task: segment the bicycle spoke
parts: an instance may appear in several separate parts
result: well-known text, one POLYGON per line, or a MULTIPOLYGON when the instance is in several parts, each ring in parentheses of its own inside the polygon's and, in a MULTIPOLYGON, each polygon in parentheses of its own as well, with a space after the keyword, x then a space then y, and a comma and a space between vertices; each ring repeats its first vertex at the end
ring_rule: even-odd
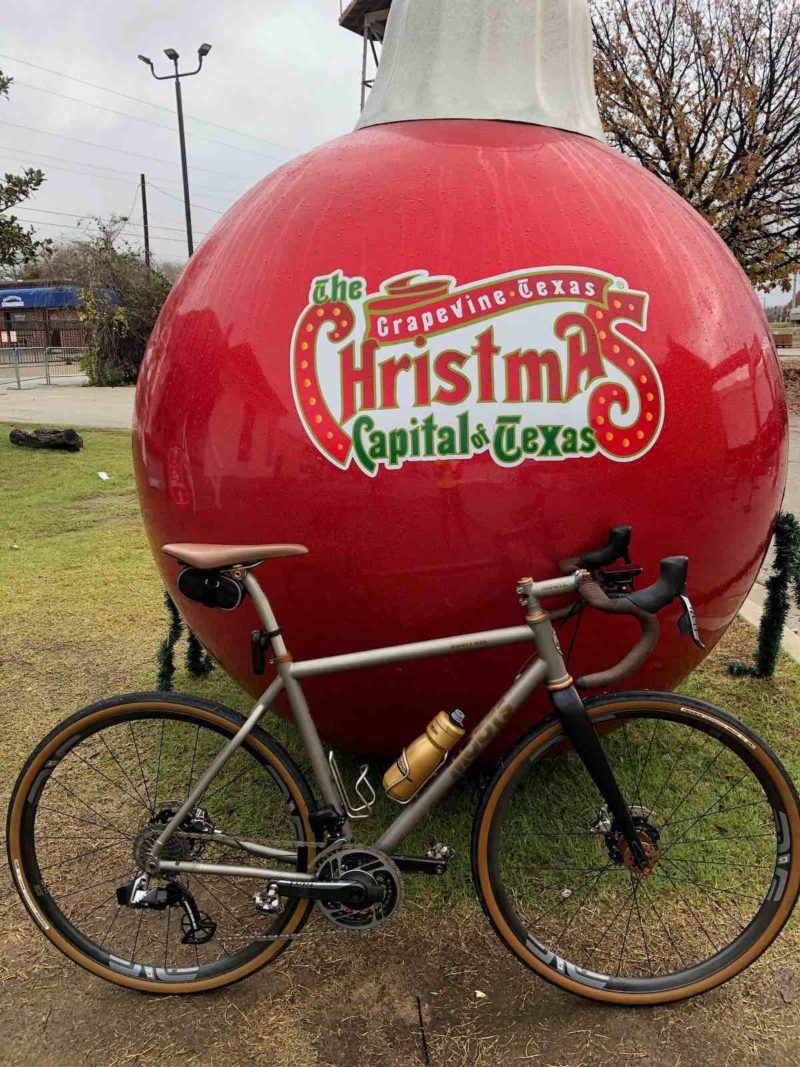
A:
MULTIPOLYGON (((537 916, 532 925, 537 926, 541 920, 569 902, 572 898, 570 897, 565 899, 561 899, 554 905, 546 911, 537 916)), ((612 864, 610 863, 600 870, 596 870, 593 872, 596 876, 595 880, 592 885, 592 889, 599 879, 612 864)), ((591 881, 591 877, 584 880, 577 889, 573 890, 573 895, 577 895, 581 892, 583 887, 591 881)))
POLYGON ((127 835, 116 826, 108 820, 103 818, 91 805, 57 778, 51 778, 51 782, 73 797, 86 807, 93 815, 102 820, 106 827, 110 828, 124 838, 129 839, 127 835))
POLYGON ((634 789, 633 802, 636 806, 641 807, 641 803, 638 790, 638 775, 634 772, 633 759, 629 743, 627 729, 627 723, 623 721, 622 727, 624 743, 630 769, 634 784, 634 789))
POLYGON ((126 796, 143 806, 146 810, 150 810, 138 794, 135 796, 129 793, 109 776, 98 768, 93 766, 76 751, 70 754, 78 760, 91 771, 107 781, 126 796))
POLYGON ((688 966, 676 944, 669 928, 665 923, 653 900, 650 896, 642 883, 642 891, 643 895, 650 903, 650 905, 667 937, 675 951, 684 969, 688 966))
POLYGON ((99 738, 105 747, 114 762, 119 768, 133 790, 139 798, 140 802, 149 810, 149 806, 139 793, 137 788, 116 755, 112 750, 102 730, 99 734, 99 738))
POLYGON ((196 761, 200 727, 197 724, 195 732, 194 746, 192 755, 192 759, 189 774, 186 790, 186 796, 188 797, 191 790, 196 761))
POLYGON ((618 918, 622 913, 626 905, 633 895, 633 891, 631 891, 604 930, 603 933, 581 965, 582 969, 586 967, 589 961, 603 942, 618 918))
MULTIPOLYGON (((732 919, 741 930, 745 929, 744 925, 719 904, 715 897, 710 895, 707 899, 711 902, 713 906, 717 908, 725 914, 728 918, 732 919)), ((667 863, 679 870, 671 860, 666 859, 667 863)))
MULTIPOLYGON (((616 974, 619 976, 624 958, 625 946, 626 948, 628 934, 633 913, 633 906, 628 911, 628 916, 624 932, 616 974)), ((632 876, 632 893, 635 904, 637 893, 637 880, 632 876)))
POLYGON ((57 868, 95 854, 107 851, 111 848, 120 848, 120 843, 115 841, 110 844, 97 847, 67 858, 40 867, 40 872, 57 868))
POLYGON ((156 814, 151 800, 147 784, 146 776, 133 727, 133 723, 129 720, 128 725, 139 765, 146 796, 147 796, 147 806, 151 813, 156 814))
POLYGON ((680 892, 674 880, 665 868, 661 867, 660 869, 673 887, 678 897, 682 903, 713 948, 715 953, 720 950, 708 933, 705 927, 691 907, 680 892))
POLYGON ((640 928, 643 947, 644 949, 650 975, 652 977, 654 973, 649 951, 647 938, 639 904, 638 891, 634 894, 634 901, 636 908, 640 928))
MULTIPOLYGON (((712 809, 736 788, 741 784, 749 772, 744 772, 741 777, 708 807, 702 814, 704 816, 710 813, 712 809)), ((684 838, 686 835, 700 819, 700 817, 687 827, 680 836, 672 841, 670 847, 672 847, 684 838)), ((669 819, 662 825, 662 831, 669 823, 669 819)))
MULTIPOLYGON (((70 813, 66 813, 51 806, 39 803, 39 811, 48 811, 58 815, 63 818, 86 825, 102 829, 108 829, 108 825, 81 818, 70 813)), ((121 831, 117 830, 112 825, 111 829, 125 840, 129 842, 133 840, 132 836, 125 834, 121 831)), ((36 839, 39 840, 38 834, 36 839)))
POLYGON ((587 775, 571 748, 548 753, 530 764, 528 776, 509 781, 502 803, 502 828, 493 843, 507 903, 500 910, 516 911, 517 921, 536 942, 560 961, 558 972, 580 982, 580 971, 593 967, 618 981, 647 984, 664 976, 686 972, 713 959, 730 943, 749 936, 769 889, 775 868, 774 823, 769 802, 747 792, 759 782, 750 764, 724 735, 693 725, 653 714, 611 724, 599 734, 606 757, 641 831, 653 847, 652 874, 646 878, 625 865, 631 861, 614 821, 599 794, 585 828, 573 826, 587 798, 581 787, 587 775), (609 864, 592 856, 597 849, 608 854, 609 864), (554 813, 551 798, 559 801, 554 813))
POLYGON ((163 717, 160 722, 160 732, 158 753, 157 757, 156 774, 154 786, 154 796, 153 800, 154 808, 157 812, 157 807, 158 789, 160 780, 161 762, 163 747, 164 733, 166 721, 163 717))
POLYGON ((645 755, 640 767, 640 772, 635 785, 635 795, 639 798, 638 803, 642 805, 641 796, 641 788, 645 771, 649 764, 650 755, 654 745, 657 731, 661 721, 660 719, 655 719, 653 728, 645 755))
POLYGON ((249 935, 255 938, 258 936, 251 928, 208 887, 197 875, 193 873, 189 876, 195 881, 215 900, 232 916, 243 929, 247 931, 249 935))

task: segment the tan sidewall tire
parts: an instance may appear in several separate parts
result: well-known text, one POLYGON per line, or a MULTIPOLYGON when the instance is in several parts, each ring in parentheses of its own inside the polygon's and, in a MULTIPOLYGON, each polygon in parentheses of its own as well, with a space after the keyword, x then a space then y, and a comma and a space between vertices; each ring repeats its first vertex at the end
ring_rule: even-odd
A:
MULTIPOLYGON (((743 971, 767 949, 790 917, 800 891, 800 809, 797 798, 774 759, 749 730, 746 735, 755 743, 758 762, 767 769, 784 802, 790 824, 792 864, 786 889, 779 908, 769 925, 754 944, 726 968, 691 986, 652 993, 630 994, 591 988, 555 971, 527 949, 506 921, 495 895, 489 868, 489 848, 492 820, 501 794, 523 761, 561 730, 558 723, 552 723, 534 733, 510 756, 487 791, 478 813, 473 834, 473 873, 480 900, 497 934, 520 960, 547 981, 577 995, 602 1002, 634 1006, 651 1006, 689 998, 719 986, 743 971)), ((587 709, 591 718, 626 709, 658 710, 682 708, 697 711, 697 701, 643 696, 626 700, 610 698, 587 709)), ((704 715, 713 712, 720 730, 730 733, 733 727, 717 710, 703 704, 704 715)))
MULTIPOLYGON (((220 727, 231 737, 243 720, 227 709, 209 704, 202 705, 187 701, 154 698, 144 701, 103 705, 73 717, 50 735, 23 771, 15 787, 8 818, 8 853, 13 878, 25 906, 44 934, 58 949, 80 966, 104 979, 136 991, 169 995, 206 992, 241 980, 256 972, 277 957, 289 944, 288 936, 267 944, 264 950, 239 968, 208 979, 189 982, 152 981, 119 974, 83 953, 49 923, 33 902, 35 898, 22 866, 21 830, 24 804, 31 786, 47 760, 74 734, 125 712, 144 711, 190 712, 192 717, 220 727)), ((304 841, 314 840, 309 820, 309 807, 303 790, 297 783, 303 780, 286 755, 286 761, 260 740, 257 730, 247 739, 246 746, 260 754, 280 776, 295 804, 303 825, 304 841)), ((298 900, 288 921, 280 932, 289 936, 302 926, 312 905, 310 901, 298 900)), ((309 859, 313 861, 313 852, 309 848, 309 859)))

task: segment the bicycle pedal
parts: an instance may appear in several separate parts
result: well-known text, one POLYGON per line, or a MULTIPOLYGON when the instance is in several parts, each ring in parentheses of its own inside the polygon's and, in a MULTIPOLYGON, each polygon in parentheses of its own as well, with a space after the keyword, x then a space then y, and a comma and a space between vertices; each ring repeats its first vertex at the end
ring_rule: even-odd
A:
POLYGON ((275 886, 271 884, 266 893, 256 893, 253 899, 256 909, 263 914, 268 914, 273 915, 282 913, 284 909, 283 904, 275 886))
POLYGON ((426 858, 432 860, 446 864, 456 858, 456 851, 450 846, 444 843, 435 843, 426 851, 426 858))

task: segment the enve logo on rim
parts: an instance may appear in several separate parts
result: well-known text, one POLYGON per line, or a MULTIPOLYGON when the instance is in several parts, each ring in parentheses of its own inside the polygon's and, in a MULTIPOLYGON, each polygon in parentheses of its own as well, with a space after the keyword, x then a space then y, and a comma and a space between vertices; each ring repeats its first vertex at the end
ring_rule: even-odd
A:
POLYGON ((336 272, 313 279, 308 304, 297 321, 292 340, 292 385, 298 412, 309 437, 325 458, 344 471, 353 465, 369 476, 418 461, 466 461, 486 453, 500 467, 514 467, 528 461, 580 460, 599 455, 616 462, 631 462, 643 456, 658 440, 664 421, 664 394, 658 372, 629 332, 646 333, 649 296, 607 273, 580 267, 545 267, 500 275, 459 286, 454 277, 432 277, 423 271, 387 279, 377 293, 369 293, 366 281, 336 272))

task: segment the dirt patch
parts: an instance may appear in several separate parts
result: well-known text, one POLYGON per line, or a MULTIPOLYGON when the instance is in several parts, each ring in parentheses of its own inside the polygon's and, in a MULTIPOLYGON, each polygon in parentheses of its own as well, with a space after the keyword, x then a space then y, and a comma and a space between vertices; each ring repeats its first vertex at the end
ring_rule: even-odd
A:
POLYGON ((755 1063, 786 1067, 800 1060, 800 1002, 784 1003, 785 971, 798 969, 798 941, 784 938, 767 959, 739 979, 704 997, 675 1007, 635 1011, 608 1008, 573 998, 537 980, 505 951, 487 927, 476 905, 463 903, 444 917, 432 917, 413 905, 398 922, 367 938, 340 935, 319 918, 274 967, 220 993, 188 999, 143 997, 109 986, 74 968, 38 937, 16 906, 5 916, 0 1042, 6 1062, 22 1064, 170 1064, 177 1060, 214 1065, 236 1060, 271 1067, 346 1067, 364 1063, 384 1067, 426 1064, 451 1067, 504 1064, 583 1065, 617 1063, 673 1065, 703 1062, 708 1067, 755 1063))

